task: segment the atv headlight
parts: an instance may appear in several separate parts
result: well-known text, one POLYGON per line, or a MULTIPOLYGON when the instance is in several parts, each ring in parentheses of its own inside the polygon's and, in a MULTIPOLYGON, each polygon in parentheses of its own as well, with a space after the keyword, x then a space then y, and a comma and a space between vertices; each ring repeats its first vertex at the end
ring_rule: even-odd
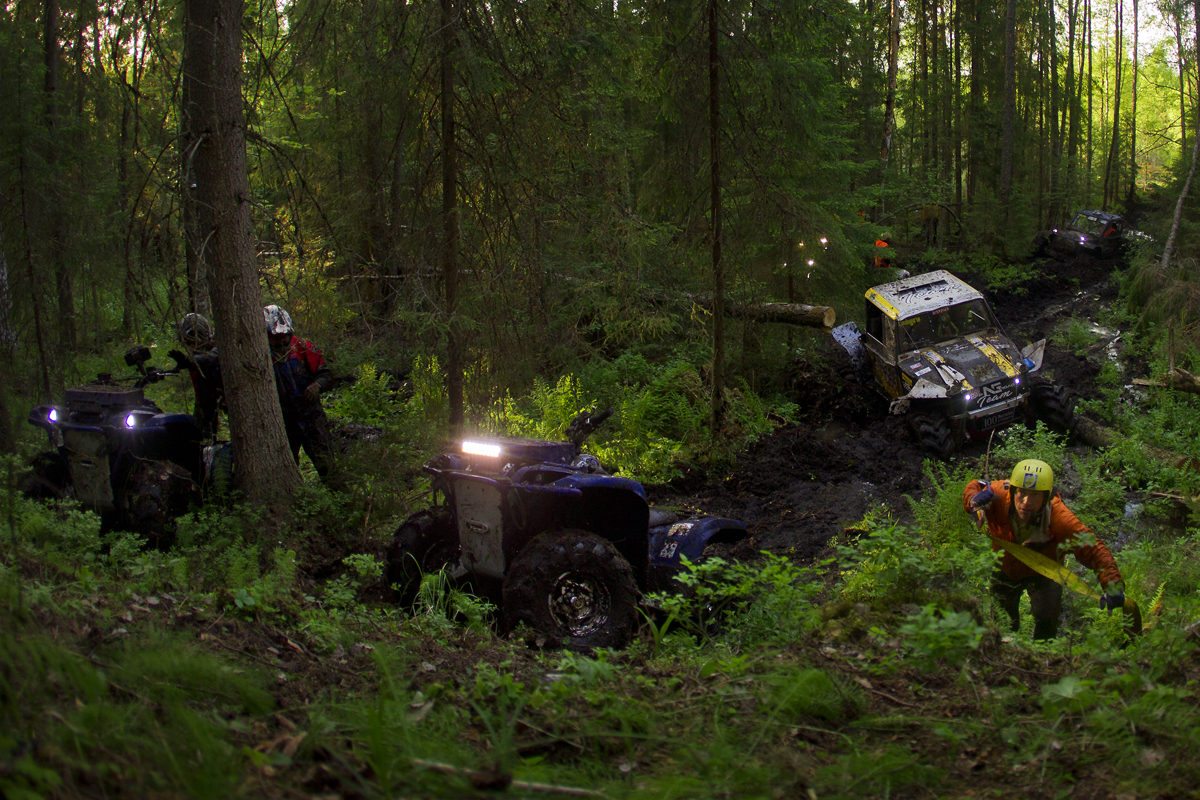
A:
POLYGON ((1082 235, 1080 237, 1080 242, 1082 243, 1086 241, 1086 237, 1082 235))
POLYGON ((501 455, 501 448, 499 445, 468 441, 462 441, 462 452, 465 454, 477 455, 491 457, 497 457, 501 455))
POLYGON ((58 419, 58 414, 56 408, 51 408, 47 416, 49 422, 56 423, 58 419))
POLYGON ((137 423, 137 417, 134 413, 129 413, 125 419, 125 426, 128 428, 134 428, 137 423))
POLYGON ((1020 377, 1015 377, 1014 380, 1014 385, 1018 385, 1022 382, 1021 381, 1020 377))
POLYGON ((971 402, 972 398, 972 394, 970 393, 966 393, 963 398, 964 399, 964 403, 968 404, 971 402))

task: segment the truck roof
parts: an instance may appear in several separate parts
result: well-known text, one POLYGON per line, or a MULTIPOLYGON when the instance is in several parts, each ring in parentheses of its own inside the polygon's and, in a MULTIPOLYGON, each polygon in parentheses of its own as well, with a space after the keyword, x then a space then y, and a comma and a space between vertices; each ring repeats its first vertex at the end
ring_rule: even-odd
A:
POLYGON ((1123 218, 1119 215, 1103 211, 1095 210, 1080 210, 1076 214, 1092 219, 1103 222, 1118 221, 1123 221, 1123 218))
POLYGON ((938 270, 874 287, 866 292, 867 300, 882 309, 886 315, 894 319, 901 320, 929 311, 976 299, 982 299, 984 295, 946 270, 938 270))

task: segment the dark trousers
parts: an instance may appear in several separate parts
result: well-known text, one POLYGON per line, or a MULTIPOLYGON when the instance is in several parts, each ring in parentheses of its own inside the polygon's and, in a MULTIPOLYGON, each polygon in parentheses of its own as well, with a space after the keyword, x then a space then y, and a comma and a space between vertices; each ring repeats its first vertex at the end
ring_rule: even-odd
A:
POLYGON ((1050 579, 1038 574, 1028 577, 1017 579, 1012 578, 998 570, 992 580, 991 589, 1001 608, 1009 615, 1014 632, 1020 628, 1019 606, 1022 593, 1028 592, 1035 624, 1034 635, 1035 640, 1054 638, 1057 634, 1058 624, 1062 606, 1062 586, 1050 579))
POLYGON ((309 414, 303 419, 289 419, 285 417, 285 425, 288 441, 294 457, 298 464, 301 447, 308 455, 321 479, 327 482, 334 463, 333 439, 327 418, 322 411, 319 415, 309 414))

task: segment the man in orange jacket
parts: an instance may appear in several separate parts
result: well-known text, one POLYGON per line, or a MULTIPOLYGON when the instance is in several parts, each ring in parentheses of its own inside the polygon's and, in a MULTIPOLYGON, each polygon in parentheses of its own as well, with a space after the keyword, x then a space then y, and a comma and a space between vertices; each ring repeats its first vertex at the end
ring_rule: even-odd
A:
MULTIPOLYGON (((1121 608, 1124 603, 1124 586, 1120 572, 1109 549, 1096 539, 1053 490, 1053 472, 1046 462, 1027 458, 1016 465, 1008 481, 971 481, 965 486, 962 499, 964 510, 973 514, 983 513, 991 537, 1019 543, 1061 564, 1068 550, 1083 565, 1097 572, 1105 592, 1101 600, 1102 608, 1121 608)), ((1022 593, 1029 593, 1035 625, 1034 639, 1051 639, 1056 636, 1062 601, 1062 585, 1036 572, 1009 553, 1005 553, 992 583, 992 592, 1012 621, 1013 630, 1020 629, 1019 604, 1022 593)), ((1000 545, 993 541, 992 550, 1001 550, 1000 545)))

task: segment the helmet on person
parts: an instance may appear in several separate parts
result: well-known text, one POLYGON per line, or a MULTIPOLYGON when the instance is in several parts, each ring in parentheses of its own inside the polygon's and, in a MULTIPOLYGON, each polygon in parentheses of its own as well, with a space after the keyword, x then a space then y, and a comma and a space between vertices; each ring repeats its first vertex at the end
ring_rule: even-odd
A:
POLYGON ((188 347, 195 350, 205 349, 212 346, 214 338, 214 330, 210 321, 203 315, 192 312, 184 315, 179 324, 178 329, 180 339, 188 347))
POLYGON ((1052 491, 1054 478, 1052 469, 1046 462, 1035 459, 1028 459, 1018 462, 1015 466, 1009 481, 1010 487, 1038 491, 1052 491))
POLYGON ((264 308, 264 315, 268 334, 288 334, 293 333, 293 324, 290 316, 287 311, 277 305, 269 305, 264 308))

